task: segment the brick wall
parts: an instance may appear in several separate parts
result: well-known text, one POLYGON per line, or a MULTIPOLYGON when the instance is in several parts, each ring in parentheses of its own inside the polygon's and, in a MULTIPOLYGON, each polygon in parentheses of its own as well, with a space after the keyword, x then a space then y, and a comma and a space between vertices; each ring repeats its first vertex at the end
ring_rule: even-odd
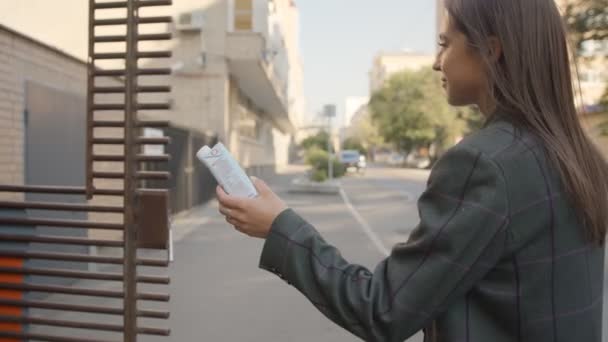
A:
MULTIPOLYGON (((21 185, 24 181, 24 122, 25 100, 25 81, 31 81, 46 85, 67 92, 85 96, 86 84, 86 65, 82 62, 5 28, 0 25, 0 184, 10 184, 21 185)), ((17 200, 22 199, 22 195, 0 193, 0 198, 17 200)))

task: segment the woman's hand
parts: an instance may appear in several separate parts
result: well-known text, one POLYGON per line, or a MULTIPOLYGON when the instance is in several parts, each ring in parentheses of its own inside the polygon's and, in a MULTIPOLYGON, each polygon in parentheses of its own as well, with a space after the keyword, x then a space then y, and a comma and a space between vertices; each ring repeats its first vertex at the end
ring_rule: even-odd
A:
POLYGON ((250 236, 264 239, 268 236, 272 224, 278 215, 289 207, 271 190, 265 182, 252 176, 252 181, 258 192, 259 196, 252 199, 235 197, 228 195, 219 185, 216 190, 220 206, 220 213, 226 217, 226 221, 239 231, 250 236))

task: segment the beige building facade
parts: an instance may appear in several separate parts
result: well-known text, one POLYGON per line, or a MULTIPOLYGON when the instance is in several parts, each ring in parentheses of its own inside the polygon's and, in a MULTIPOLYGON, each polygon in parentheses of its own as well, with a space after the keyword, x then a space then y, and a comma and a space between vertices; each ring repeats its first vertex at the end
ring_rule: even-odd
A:
POLYGON ((172 63, 174 71, 170 82, 173 86, 171 119, 176 125, 208 134, 217 134, 243 165, 253 173, 272 171, 279 165, 288 163, 288 150, 295 127, 295 113, 290 108, 289 96, 290 57, 287 44, 298 38, 287 37, 290 28, 286 25, 292 9, 288 1, 246 0, 209 0, 205 1, 191 1, 195 6, 176 14, 172 63))
POLYGON ((435 57, 433 55, 409 52, 405 51, 401 51, 397 52, 379 52, 374 59, 372 67, 369 73, 370 83, 370 95, 382 88, 387 80, 396 73, 407 70, 412 71, 416 71, 422 68, 432 66, 435 57))
MULTIPOLYGON (((82 97, 86 97, 86 64, 78 59, 4 26, 0 26, 0 184, 21 185, 25 183, 26 88, 26 83, 33 83, 67 93, 82 97)), ((0 197, 4 199, 22 199, 21 195, 14 195, 0 192, 0 197)))
MULTIPOLYGON (((86 134, 85 126, 86 114, 87 64, 80 59, 5 26, 0 25, 0 185, 52 185, 84 187, 85 171, 85 159, 84 150, 86 134)), ((92 220, 106 222, 118 222, 121 218, 115 214, 92 213, 88 215, 92 220)), ((99 196, 88 203, 102 205, 122 205, 120 198, 99 196)), ((115 180, 96 180, 95 186, 102 189, 121 188, 122 184, 115 180)), ((0 193, 0 200, 22 201, 25 199, 22 193, 0 193)), ((120 238, 120 233, 90 230, 89 234, 94 237, 120 238)), ((95 165, 97 171, 119 171, 110 163, 102 162, 95 165)), ((105 80, 107 85, 118 85, 117 80, 105 80)), ((100 153, 111 147, 101 147, 100 153)))
MULTIPOLYGON (((146 8, 141 11, 143 16, 173 16, 175 20, 168 29, 174 32, 174 39, 166 43, 150 42, 139 43, 141 48, 147 50, 173 50, 173 56, 170 62, 174 71, 170 79, 173 90, 169 98, 157 94, 144 96, 142 100, 154 102, 171 101, 172 108, 167 117, 176 126, 207 134, 215 134, 230 148, 247 169, 269 170, 288 161, 287 155, 298 118, 303 115, 302 67, 299 49, 299 16, 297 6, 290 0, 181 0, 174 2, 168 14, 166 8, 146 8)), ((75 13, 87 13, 87 1, 57 0, 53 2, 30 0, 27 7, 20 2, 4 2, 0 4, 0 22, 10 24, 20 31, 37 37, 85 61, 87 54, 87 19, 75 13), (54 18, 60 16, 67 18, 58 23, 54 18), (76 15, 66 15, 66 7, 76 15), (28 20, 33 14, 41 20, 28 20)), ((98 18, 121 17, 119 10, 104 10, 97 13, 98 18)), ((141 33, 161 32, 168 28, 142 26, 141 33)), ((119 28, 103 28, 102 34, 118 34, 119 28)), ((123 47, 107 43, 107 53, 123 47)), ((153 67, 156 62, 143 60, 141 65, 153 67)), ((119 68, 120 65, 104 64, 102 68, 119 68)))

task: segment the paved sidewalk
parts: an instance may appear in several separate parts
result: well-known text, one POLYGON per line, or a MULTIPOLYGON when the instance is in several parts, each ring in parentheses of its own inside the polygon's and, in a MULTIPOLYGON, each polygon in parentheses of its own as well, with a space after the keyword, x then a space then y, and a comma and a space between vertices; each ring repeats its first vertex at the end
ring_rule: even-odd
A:
MULTIPOLYGON (((171 276, 171 286, 146 285, 140 286, 140 291, 157 292, 171 292, 171 303, 140 303, 140 309, 169 309, 171 316, 168 321, 140 319, 139 324, 158 328, 170 327, 172 331, 171 337, 139 336, 138 342, 188 342, 192 341, 229 342, 237 341, 256 342, 276 341, 281 342, 350 342, 360 340, 327 319, 296 290, 274 275, 259 269, 257 264, 264 241, 246 237, 230 228, 218 212, 218 201, 213 201, 172 218, 172 224, 175 243, 175 260, 165 272, 171 276)), ((325 239, 335 245, 348 261, 373 269, 383 256, 361 229, 340 196, 330 195, 290 194, 287 190, 292 179, 303 174, 306 168, 302 166, 291 166, 272 179, 266 180, 274 191, 307 220, 321 231, 325 239)), ((38 309, 36 315, 64 319, 118 324, 122 324, 122 316, 92 315, 77 313, 56 313, 38 309)), ((37 327, 34 331, 66 336, 91 338, 112 341, 121 341, 120 335, 102 332, 86 332, 70 329, 37 327)), ((121 301, 112 299, 53 295, 49 300, 56 302, 122 307, 121 301)), ((103 289, 121 289, 121 283, 103 283, 103 289)), ((73 286, 84 287, 100 286, 98 282, 79 282, 73 286)), ((139 268, 138 272, 157 274, 158 270, 151 268, 139 268)), ((420 334, 408 342, 421 342, 420 334)))

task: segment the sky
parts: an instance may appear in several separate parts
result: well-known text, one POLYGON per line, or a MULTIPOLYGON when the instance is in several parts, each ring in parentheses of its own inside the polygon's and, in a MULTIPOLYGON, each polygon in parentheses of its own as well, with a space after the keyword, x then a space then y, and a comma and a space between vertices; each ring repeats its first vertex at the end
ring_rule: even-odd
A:
POLYGON ((345 98, 349 96, 369 96, 369 80, 368 73, 371 68, 374 56, 380 51, 396 51, 406 49, 418 52, 434 53, 435 49, 435 0, 295 0, 300 11, 301 45, 304 70, 304 84, 307 103, 307 110, 310 116, 318 115, 325 103, 337 104, 339 116, 343 114, 345 98))
MULTIPOLYGON (((321 110, 324 104, 337 104, 339 117, 344 114, 346 96, 368 96, 368 73, 372 65, 373 57, 380 51, 396 51, 406 49, 418 52, 434 53, 435 47, 435 0, 295 0, 301 15, 301 45, 304 70, 304 84, 308 117, 311 118, 321 110)), ((11 27, 82 58, 86 57, 87 21, 87 0, 61 0, 63 6, 69 4, 72 14, 56 18, 47 14, 56 11, 56 2, 48 0, 0 0, 0 23, 11 27)), ((180 0, 174 0, 174 6, 180 6, 180 0)))

